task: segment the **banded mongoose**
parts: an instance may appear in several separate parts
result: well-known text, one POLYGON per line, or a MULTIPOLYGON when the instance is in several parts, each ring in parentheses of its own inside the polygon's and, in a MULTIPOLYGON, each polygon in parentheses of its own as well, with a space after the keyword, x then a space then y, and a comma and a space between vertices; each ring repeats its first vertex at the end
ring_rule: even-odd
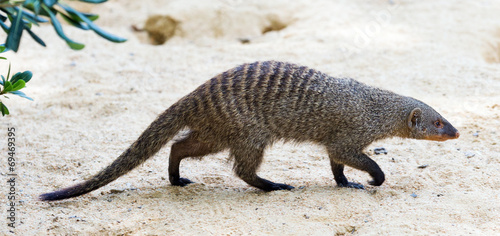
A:
POLYGON ((362 152, 373 141, 394 136, 408 138, 441 141, 458 138, 460 133, 444 118, 429 106, 418 100, 369 86, 352 79, 331 77, 319 71, 306 67, 284 62, 267 61, 241 65, 220 74, 206 82, 167 109, 142 133, 138 139, 111 164, 90 179, 76 185, 53 192, 42 194, 39 199, 47 201, 65 199, 88 193, 109 183, 138 166, 156 153, 182 129, 189 128, 188 136, 172 144, 168 169, 170 184, 177 186, 184 186, 192 182, 188 179, 180 177, 179 166, 182 159, 189 157, 200 157, 228 149, 233 160, 235 174, 250 185, 265 191, 294 189, 289 185, 271 182, 258 176, 257 171, 262 161, 265 148, 280 140, 301 142, 310 141, 326 147, 335 181, 339 187, 364 188, 361 184, 349 182, 343 173, 345 165, 368 172, 373 179, 368 183, 377 187, 385 181, 384 174, 376 162, 362 152))

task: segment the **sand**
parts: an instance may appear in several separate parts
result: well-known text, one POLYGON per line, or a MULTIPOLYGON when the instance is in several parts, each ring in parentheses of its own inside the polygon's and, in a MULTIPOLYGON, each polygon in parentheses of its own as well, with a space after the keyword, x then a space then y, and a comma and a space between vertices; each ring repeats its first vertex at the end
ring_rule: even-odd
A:
MULTIPOLYGON (((35 235, 400 235, 500 235, 500 15, 500 2, 487 0, 461 2, 441 1, 238 1, 220 1, 112 0, 100 5, 76 5, 80 9, 100 14, 99 25, 108 31, 128 39, 127 43, 115 44, 105 41, 91 32, 84 32, 65 26, 67 35, 87 45, 83 51, 71 51, 48 24, 33 28, 49 45, 44 49, 27 37, 23 38, 20 52, 7 54, 14 71, 32 70, 34 77, 24 92, 34 98, 33 102, 18 97, 2 98, 13 115, 1 118, 2 174, 4 185, 1 189, 2 234, 35 235), (259 172, 264 178, 296 186, 296 190, 265 193, 249 186, 233 174, 226 152, 208 156, 201 160, 182 161, 181 175, 197 182, 184 188, 169 185, 167 170, 171 142, 154 157, 135 170, 104 187, 84 196, 64 201, 48 203, 36 200, 39 194, 75 184, 98 172, 128 147, 159 113, 202 83, 220 72, 243 63, 270 59, 287 61, 313 67, 333 76, 354 78, 368 84, 420 99, 435 108, 460 130, 460 139, 441 142, 395 139, 382 140, 371 145, 366 151, 384 170, 387 181, 380 187, 367 186, 366 190, 336 188, 324 148, 308 143, 294 145, 279 143, 266 151, 265 161, 259 172), (146 32, 134 32, 130 26, 143 27, 148 17, 156 14, 167 15, 180 22, 173 37, 162 45, 150 45, 146 32), (7 164, 7 130, 14 126, 16 138, 16 229, 7 226, 8 169, 7 164), (386 147, 387 155, 374 155, 375 147, 386 147)), ((367 184, 369 174, 346 167, 346 176, 353 181, 367 184)), ((1 62, 3 75, 9 65, 1 62)))

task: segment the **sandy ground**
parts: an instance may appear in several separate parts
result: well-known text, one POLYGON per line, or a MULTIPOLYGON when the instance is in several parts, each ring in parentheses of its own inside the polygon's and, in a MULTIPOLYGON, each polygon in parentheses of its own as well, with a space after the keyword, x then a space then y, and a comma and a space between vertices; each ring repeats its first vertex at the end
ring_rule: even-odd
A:
MULTIPOLYGON (((306 235, 420 235, 437 234, 460 235, 500 235, 500 15, 500 1, 486 0, 457 3, 450 1, 248 1, 219 1, 113 0, 97 6, 79 5, 83 9, 102 15, 97 22, 104 29, 129 39, 125 44, 112 44, 91 33, 65 27, 67 34, 87 47, 81 51, 71 51, 48 24, 34 29, 49 45, 44 49, 27 37, 23 38, 20 53, 7 53, 14 71, 30 70, 35 74, 25 91, 35 102, 15 97, 5 101, 13 115, 0 119, 2 134, 1 138, 3 187, 0 193, 2 199, 2 234, 37 235, 306 235), (354 78, 366 83, 420 99, 435 108, 460 130, 461 138, 445 142, 390 139, 374 143, 366 151, 386 173, 386 182, 380 187, 368 186, 366 190, 336 188, 326 154, 322 147, 307 143, 296 145, 279 143, 268 150, 260 174, 265 178, 294 185, 296 190, 265 193, 247 185, 233 174, 231 164, 226 162, 227 153, 208 156, 202 160, 187 160, 182 163, 181 175, 197 182, 184 188, 170 186, 167 173, 170 143, 153 158, 127 175, 92 193, 73 199, 51 203, 37 201, 38 194, 74 184, 98 172, 128 147, 159 113, 214 75, 239 64, 270 59, 288 61, 312 67, 334 76, 354 78), (17 201, 15 230, 7 227, 7 127, 15 127, 17 151, 17 201), (148 43, 146 32, 132 32, 131 25, 142 27, 149 15, 168 15, 180 22, 173 38, 163 45, 155 46, 148 43), (279 31, 261 32, 277 22, 287 26, 279 31), (374 147, 386 147, 388 155, 374 155, 374 147), (240 39, 250 40, 245 45, 240 39)), ((366 173, 347 168, 346 175, 350 180, 366 184, 369 177, 366 173)), ((9 64, 2 62, 3 75, 9 64)))

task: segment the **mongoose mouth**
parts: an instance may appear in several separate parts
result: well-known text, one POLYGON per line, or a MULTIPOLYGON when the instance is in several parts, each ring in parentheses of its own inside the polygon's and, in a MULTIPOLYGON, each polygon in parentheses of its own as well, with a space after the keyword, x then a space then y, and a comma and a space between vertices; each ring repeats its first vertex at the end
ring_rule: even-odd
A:
POLYGON ((460 134, 457 130, 454 134, 455 135, 446 134, 434 135, 430 135, 425 138, 425 140, 438 141, 444 141, 452 139, 455 139, 459 138, 460 134))

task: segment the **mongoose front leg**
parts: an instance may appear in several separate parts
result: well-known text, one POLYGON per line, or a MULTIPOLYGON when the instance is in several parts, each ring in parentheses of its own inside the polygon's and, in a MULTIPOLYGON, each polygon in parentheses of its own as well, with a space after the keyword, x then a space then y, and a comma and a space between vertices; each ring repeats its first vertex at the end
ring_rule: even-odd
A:
POLYGON ((336 182, 339 187, 345 187, 359 189, 364 189, 364 186, 361 184, 352 182, 348 182, 348 181, 343 172, 344 168, 344 166, 345 165, 336 163, 331 159, 331 166, 334 177, 336 182))
POLYGON ((346 153, 338 154, 332 152, 331 151, 329 155, 333 173, 338 186, 343 187, 364 188, 360 184, 348 182, 346 178, 343 173, 344 165, 346 165, 367 172, 371 175, 373 179, 369 183, 370 185, 379 186, 385 181, 385 176, 384 174, 376 162, 363 153, 346 153))
POLYGON ((275 183, 265 179, 259 177, 256 173, 262 161, 263 155, 263 148, 258 150, 253 149, 235 150, 231 150, 232 154, 235 159, 235 163, 234 168, 236 175, 247 183, 252 186, 260 189, 264 191, 285 190, 290 190, 295 188, 289 185, 279 183, 275 183))
POLYGON ((179 169, 181 160, 188 157, 198 157, 200 158, 211 153, 217 152, 219 150, 214 149, 212 145, 198 140, 194 137, 193 133, 191 133, 183 139, 178 141, 172 145, 169 160, 169 165, 168 170, 170 183, 175 186, 185 186, 188 184, 193 183, 192 181, 186 178, 180 178, 179 169))

